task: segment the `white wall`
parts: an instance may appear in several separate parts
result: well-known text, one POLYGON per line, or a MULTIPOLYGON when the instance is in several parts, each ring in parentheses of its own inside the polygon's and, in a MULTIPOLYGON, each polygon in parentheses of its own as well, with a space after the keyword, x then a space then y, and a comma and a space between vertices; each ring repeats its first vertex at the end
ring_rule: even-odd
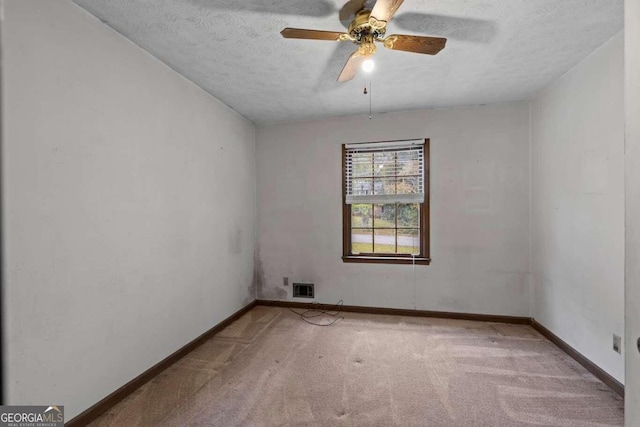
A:
POLYGON ((291 299, 291 287, 283 287, 283 276, 289 277, 290 281, 310 281, 315 283, 317 300, 332 304, 343 298, 345 304, 430 310, 528 316, 529 208, 529 135, 527 103, 381 114, 369 120, 366 115, 257 127, 258 224, 259 245, 258 297, 273 299, 291 299), (412 265, 351 264, 342 262, 341 143, 427 137, 431 143, 431 266, 415 266, 415 291, 412 265))
POLYGON ((621 32, 602 46, 536 98, 531 106, 532 152, 532 273, 535 294, 533 317, 569 344, 618 380, 624 382, 624 357, 612 350, 612 334, 624 336, 624 135, 623 36, 621 32))
POLYGON ((67 0, 7 0, 4 33, 4 88, 3 189, 5 214, 7 339, 8 349, 8 401, 12 404, 64 404, 68 420, 251 301, 255 232, 255 137, 253 125, 67 0))
POLYGON ((625 5, 625 59, 626 135, 625 149, 626 155, 626 292, 625 296, 626 306, 626 361, 625 413, 626 425, 631 427, 640 425, 640 347, 640 297, 640 119, 640 3, 636 0, 626 0, 625 5))

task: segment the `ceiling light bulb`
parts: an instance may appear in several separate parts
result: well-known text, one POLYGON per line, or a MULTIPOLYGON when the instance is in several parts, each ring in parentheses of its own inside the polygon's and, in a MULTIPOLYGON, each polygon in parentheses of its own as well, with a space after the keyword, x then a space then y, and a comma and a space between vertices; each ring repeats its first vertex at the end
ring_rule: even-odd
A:
POLYGON ((364 61, 362 65, 362 69, 366 72, 371 72, 374 68, 374 64, 373 60, 369 59, 368 59, 364 61))

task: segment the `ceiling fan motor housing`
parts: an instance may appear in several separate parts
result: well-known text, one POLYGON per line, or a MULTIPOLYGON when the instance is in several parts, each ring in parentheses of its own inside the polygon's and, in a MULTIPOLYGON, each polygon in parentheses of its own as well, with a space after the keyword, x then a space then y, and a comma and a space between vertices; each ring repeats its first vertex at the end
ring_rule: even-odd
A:
POLYGON ((358 44, 365 43, 373 43, 373 41, 380 39, 380 40, 384 37, 386 30, 386 25, 378 25, 375 27, 372 26, 371 21, 375 21, 377 23, 382 23, 382 21, 378 21, 371 17, 371 10, 362 9, 356 16, 350 24, 348 30, 349 30, 349 34, 353 39, 354 43, 358 44))

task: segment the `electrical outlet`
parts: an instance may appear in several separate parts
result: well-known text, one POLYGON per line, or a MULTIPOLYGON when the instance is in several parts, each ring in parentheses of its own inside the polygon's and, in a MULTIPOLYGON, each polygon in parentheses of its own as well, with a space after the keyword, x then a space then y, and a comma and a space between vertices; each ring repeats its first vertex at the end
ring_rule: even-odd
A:
POLYGON ((617 352, 617 353, 621 353, 621 337, 617 335, 614 334, 613 337, 613 350, 617 352))
POLYGON ((283 277, 283 285, 284 287, 288 287, 289 285, 289 278, 287 277, 283 277))

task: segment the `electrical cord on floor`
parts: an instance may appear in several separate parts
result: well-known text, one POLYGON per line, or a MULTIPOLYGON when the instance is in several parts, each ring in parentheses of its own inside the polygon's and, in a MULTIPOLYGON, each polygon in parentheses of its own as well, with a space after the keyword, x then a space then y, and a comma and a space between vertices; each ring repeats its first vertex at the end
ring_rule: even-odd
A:
MULTIPOLYGON (((302 312, 297 311, 289 307, 290 311, 298 315, 301 319, 310 324, 317 326, 330 326, 339 320, 343 320, 345 318, 339 315, 343 312, 339 309, 343 304, 343 300, 341 300, 335 304, 333 310, 309 309, 302 312), (325 315, 334 318, 330 323, 317 323, 314 321, 309 320, 325 315)), ((318 303, 313 301, 312 305, 321 305, 318 303)))

